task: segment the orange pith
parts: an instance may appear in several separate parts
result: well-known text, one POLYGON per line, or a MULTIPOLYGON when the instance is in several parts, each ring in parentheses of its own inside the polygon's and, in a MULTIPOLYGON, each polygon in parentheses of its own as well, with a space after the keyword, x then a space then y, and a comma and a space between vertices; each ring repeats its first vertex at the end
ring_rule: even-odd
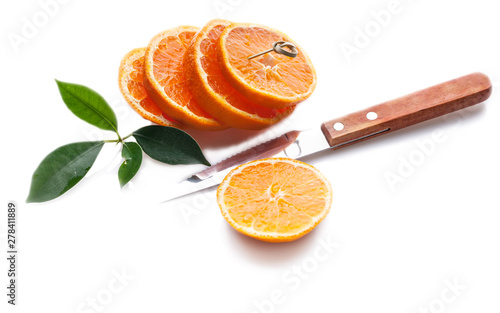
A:
POLYGON ((270 158, 247 163, 232 170, 222 182, 217 191, 217 200, 224 217, 233 228, 246 235, 260 240, 272 242, 283 242, 295 240, 305 235, 317 226, 329 212, 332 201, 332 193, 331 186, 325 176, 312 166, 296 160, 283 158, 270 158))
POLYGON ((136 48, 127 53, 122 60, 119 69, 119 85, 121 93, 129 105, 144 118, 160 125, 176 127, 182 127, 179 123, 175 121, 160 110, 147 94, 143 84, 143 75, 144 53, 147 48, 136 48))
POLYGON ((235 90, 224 77, 219 67, 217 46, 220 35, 223 31, 231 22, 224 20, 219 19, 213 20, 206 24, 191 43, 186 52, 184 58, 184 69, 186 77, 191 77, 188 81, 188 85, 194 97, 199 105, 207 112, 218 120, 227 125, 235 128, 256 129, 260 129, 276 123, 293 112, 294 106, 281 109, 272 109, 254 103, 235 90))
POLYGON ((219 55, 219 64, 224 76, 234 88, 247 98, 260 105, 279 109, 299 103, 311 95, 316 85, 316 74, 311 62, 304 50, 286 35, 278 31, 264 26, 253 24, 244 24, 234 23, 225 28, 221 35, 218 43, 219 55), (285 41, 293 43, 298 49, 298 56, 294 58, 273 52, 265 54, 250 60, 246 59, 250 56, 269 49, 277 41, 285 41))
POLYGON ((199 29, 193 26, 180 26, 157 34, 150 42, 145 53, 144 76, 144 84, 149 95, 161 110, 181 123, 193 128, 207 130, 218 130, 227 128, 228 127, 220 123, 199 107, 192 95, 187 86, 182 64, 184 52, 199 29))

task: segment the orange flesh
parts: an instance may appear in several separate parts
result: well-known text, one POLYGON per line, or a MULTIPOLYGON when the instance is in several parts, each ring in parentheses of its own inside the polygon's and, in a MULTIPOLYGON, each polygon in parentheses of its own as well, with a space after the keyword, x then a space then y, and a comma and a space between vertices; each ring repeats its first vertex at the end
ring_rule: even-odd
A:
POLYGON ((182 32, 177 36, 169 36, 161 40, 153 54, 153 72, 155 80, 159 83, 169 97, 178 104, 185 107, 196 115, 207 118, 212 118, 198 106, 194 100, 192 95, 189 91, 183 71, 183 56, 186 49, 196 32, 187 32, 182 32))
POLYGON ((129 75, 129 80, 127 86, 129 93, 133 98, 137 100, 140 106, 146 111, 157 116, 162 116, 167 120, 175 122, 175 121, 162 112, 150 98, 147 94, 143 84, 143 78, 144 50, 142 56, 133 61, 132 64, 133 69, 129 75))
POLYGON ((274 42, 282 40, 287 42, 287 39, 272 31, 258 27, 241 27, 232 29, 227 35, 225 47, 228 53, 230 65, 235 71, 238 76, 244 80, 252 87, 256 89, 287 97, 292 97, 298 94, 307 93, 314 80, 314 71, 309 65, 304 55, 299 52, 297 57, 293 58, 273 52, 268 53, 250 60, 247 57, 271 48, 274 42))
POLYGON ((259 163, 254 166, 249 166, 233 176, 224 194, 224 202, 232 219, 238 224, 244 227, 251 227, 259 232, 285 234, 302 230, 309 227, 313 220, 323 213, 331 195, 324 181, 313 172, 305 168, 286 163, 259 163))
POLYGON ((224 77, 219 67, 217 53, 217 43, 222 32, 226 26, 224 25, 217 25, 211 29, 207 35, 207 38, 202 41, 200 45, 200 50, 203 56, 201 58, 201 64, 203 69, 207 75, 207 79, 208 83, 214 92, 224 97, 227 102, 234 107, 243 111, 266 118, 272 118, 283 113, 287 109, 271 109, 260 106, 250 102, 234 89, 227 81, 224 77))

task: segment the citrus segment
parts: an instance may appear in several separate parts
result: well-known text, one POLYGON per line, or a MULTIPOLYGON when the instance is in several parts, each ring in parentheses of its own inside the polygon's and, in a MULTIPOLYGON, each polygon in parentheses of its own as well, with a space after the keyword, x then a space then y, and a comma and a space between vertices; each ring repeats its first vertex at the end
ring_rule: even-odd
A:
POLYGON ((330 209, 332 201, 332 191, 331 186, 325 176, 312 166, 297 160, 282 158, 271 158, 250 162, 242 165, 232 170, 223 180, 217 191, 217 200, 222 214, 229 224, 238 231, 246 235, 260 240, 272 242, 284 242, 298 239, 312 230, 324 219, 330 209))
POLYGON ((153 37, 146 49, 145 55, 144 74, 144 84, 149 95, 161 110, 181 123, 193 128, 205 130, 218 130, 228 128, 220 123, 199 107, 188 88, 183 70, 183 56, 188 46, 198 30, 198 27, 188 26, 180 26, 163 32, 162 32, 153 37))
POLYGON ((176 127, 182 127, 179 123, 175 121, 160 110, 147 94, 143 84, 143 73, 144 55, 146 48, 136 48, 125 55, 120 64, 119 71, 119 87, 122 94, 128 104, 138 113, 144 118, 160 125, 176 127))
POLYGON ((317 82, 315 70, 305 51, 286 35, 276 30, 264 26, 253 24, 242 24, 234 23, 225 28, 221 35, 218 43, 219 59, 219 64, 224 76, 234 88, 247 98, 260 105, 279 109, 296 104, 306 99, 312 94, 317 82), (248 57, 271 48, 276 41, 285 41, 293 43, 299 52, 295 59, 275 52, 271 52, 249 60, 248 57))
POLYGON ((235 90, 224 77, 219 67, 217 45, 220 35, 223 30, 232 23, 225 20, 217 19, 209 22, 199 31, 187 50, 184 57, 184 69, 188 84, 190 90, 198 104, 207 112, 215 118, 225 124, 232 127, 247 129, 261 129, 276 123, 293 112, 294 106, 281 109, 272 109, 254 103, 235 90))

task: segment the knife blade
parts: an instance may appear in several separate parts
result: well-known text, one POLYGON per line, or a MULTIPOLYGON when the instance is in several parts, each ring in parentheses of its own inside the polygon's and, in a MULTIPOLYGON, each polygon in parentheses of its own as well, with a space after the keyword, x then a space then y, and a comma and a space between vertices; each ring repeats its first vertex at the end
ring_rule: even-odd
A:
POLYGON ((238 165, 254 160, 270 157, 285 157, 299 159, 315 153, 329 149, 334 150, 347 146, 456 111, 482 102, 488 99, 492 91, 491 82, 487 76, 481 73, 473 73, 413 93, 393 100, 388 101, 348 115, 322 123, 322 124, 305 131, 291 131, 234 155, 195 174, 179 184, 177 188, 169 193, 165 202, 214 186, 218 185, 229 171, 238 165))

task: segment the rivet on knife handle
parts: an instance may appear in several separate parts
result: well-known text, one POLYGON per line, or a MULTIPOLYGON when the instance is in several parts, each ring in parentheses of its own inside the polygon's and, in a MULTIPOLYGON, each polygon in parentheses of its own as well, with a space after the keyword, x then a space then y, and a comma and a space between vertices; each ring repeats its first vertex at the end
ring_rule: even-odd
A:
POLYGON ((481 73, 473 73, 447 82, 436 85, 396 99, 373 106, 368 108, 322 124, 321 129, 331 148, 336 149, 361 141, 387 133, 462 109, 484 101, 491 95, 492 89, 491 83, 488 77, 481 73))

